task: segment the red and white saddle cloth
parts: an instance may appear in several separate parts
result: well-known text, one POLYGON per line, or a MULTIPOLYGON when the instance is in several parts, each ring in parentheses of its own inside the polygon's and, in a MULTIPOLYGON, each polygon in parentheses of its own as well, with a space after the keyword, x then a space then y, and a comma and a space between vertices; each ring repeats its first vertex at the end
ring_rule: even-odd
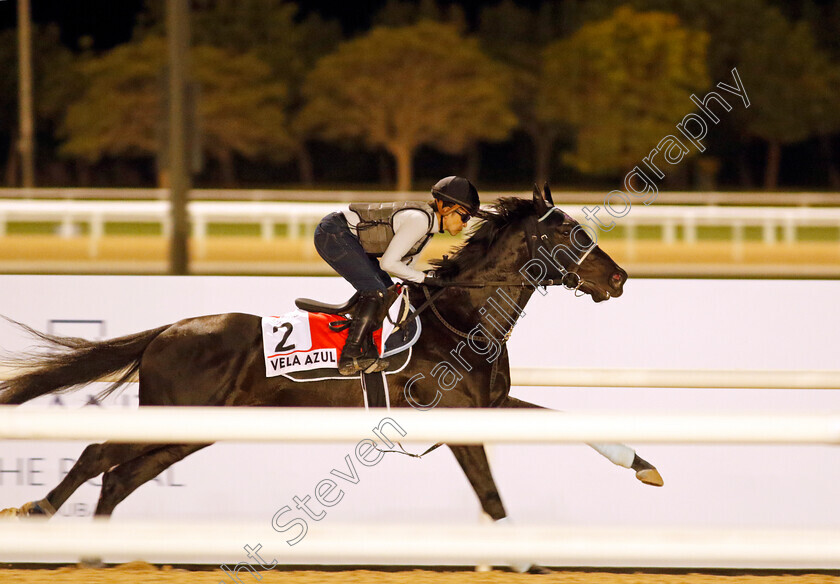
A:
MULTIPOLYGON (((344 320, 344 316, 295 310, 281 316, 267 316, 262 318, 263 347, 267 377, 286 376, 296 380, 310 380, 330 378, 342 378, 337 371, 338 358, 348 335, 348 330, 335 331, 330 328, 329 323, 344 320), (300 372, 313 372, 315 375, 289 375, 300 372)), ((388 319, 373 334, 374 341, 381 356, 390 356, 410 349, 420 335, 419 319, 415 318, 407 329, 394 331, 394 326, 388 319)), ((388 311, 395 322, 399 317, 400 299, 388 311)))

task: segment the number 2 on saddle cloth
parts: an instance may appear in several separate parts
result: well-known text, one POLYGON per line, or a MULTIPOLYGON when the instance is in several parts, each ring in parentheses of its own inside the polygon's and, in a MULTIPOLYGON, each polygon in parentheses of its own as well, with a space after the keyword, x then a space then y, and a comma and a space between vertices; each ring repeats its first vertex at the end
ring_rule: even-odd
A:
MULTIPOLYGON (((262 317, 262 328, 267 377, 271 377, 306 371, 320 370, 318 376, 337 374, 337 360, 347 337, 350 320, 340 315, 296 310, 281 316, 262 317)), ((404 318, 408 311, 403 311, 402 316, 396 313, 400 307, 396 302, 392 319, 373 333, 373 341, 380 355, 392 355, 409 349, 419 337, 420 327, 415 318, 405 329, 393 332, 392 321, 404 318)), ((292 379, 304 381, 296 375, 292 379)))

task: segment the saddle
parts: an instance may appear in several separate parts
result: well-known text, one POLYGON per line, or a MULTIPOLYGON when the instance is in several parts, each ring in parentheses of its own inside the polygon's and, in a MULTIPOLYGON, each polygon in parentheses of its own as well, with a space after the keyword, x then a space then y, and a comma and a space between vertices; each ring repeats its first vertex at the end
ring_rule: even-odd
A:
MULTIPOLYGON (((297 298, 294 303, 298 309, 311 313, 334 315, 344 317, 330 323, 330 330, 341 331, 348 328, 353 317, 354 309, 360 297, 360 293, 356 292, 348 300, 341 304, 330 304, 306 298, 297 298)), ((402 292, 407 289, 404 285, 396 284, 387 289, 382 307, 376 319, 379 323, 389 319, 397 328, 403 320, 404 322, 410 311, 407 295, 402 292), (402 296, 402 303, 397 320, 391 319, 389 312, 393 304, 402 296)), ((403 341, 407 341, 410 329, 407 325, 403 331, 403 341)), ((383 345, 383 357, 388 348, 383 345)))
MULTIPOLYGON (((353 310, 360 297, 360 293, 356 292, 346 301, 342 304, 330 304, 319 301, 306 298, 297 298, 294 303, 298 309, 308 312, 329 314, 336 315, 347 315, 352 317, 353 310)), ((388 288, 386 293, 382 311, 378 317, 378 321, 384 319, 390 307, 402 293, 404 286, 400 284, 395 284, 388 288)))
POLYGON ((345 335, 359 297, 358 292, 341 304, 330 304, 306 298, 297 298, 295 304, 299 311, 280 317, 263 317, 263 336, 267 377, 280 375, 296 382, 317 381, 328 379, 360 379, 367 407, 388 407, 386 375, 401 371, 410 361, 412 348, 421 333, 419 319, 410 317, 411 311, 405 287, 397 284, 388 289, 382 311, 377 317, 384 327, 374 333, 375 341, 380 345, 382 357, 388 357, 389 367, 384 372, 362 373, 352 376, 339 376, 335 363, 341 346, 340 335, 345 335), (302 367, 296 366, 300 360, 302 367))
POLYGON ((358 300, 361 293, 357 292, 342 304, 330 304, 306 298, 296 298, 295 303, 296 307, 307 312, 331 314, 337 315, 350 313, 358 300))
MULTIPOLYGON (((407 294, 407 287, 402 284, 395 284, 387 289, 383 306, 377 317, 377 322, 384 322, 387 318, 395 326, 394 333, 383 339, 382 352, 383 357, 401 352, 411 344, 410 340, 416 337, 419 330, 417 325, 408 317, 411 312, 407 294), (392 319, 389 313, 394 304, 402 295, 402 302, 396 319, 392 319)), ((360 292, 356 292, 348 300, 341 304, 330 304, 307 298, 297 298, 294 303, 298 309, 309 313, 335 315, 345 318, 330 322, 330 329, 337 332, 346 329, 353 317, 354 308, 360 296, 360 292)), ((391 372, 400 367, 389 366, 387 372, 391 372)))

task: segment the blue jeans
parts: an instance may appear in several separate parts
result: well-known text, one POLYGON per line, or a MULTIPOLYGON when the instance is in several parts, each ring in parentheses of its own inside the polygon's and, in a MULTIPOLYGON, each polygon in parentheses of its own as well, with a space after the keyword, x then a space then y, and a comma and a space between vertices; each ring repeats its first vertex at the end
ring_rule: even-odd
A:
POLYGON ((385 290, 394 283, 388 274, 380 268, 377 258, 365 252, 358 238, 352 234, 343 213, 335 212, 324 217, 315 229, 314 236, 314 244, 318 253, 336 272, 347 280, 358 291, 362 292, 380 290, 385 290))

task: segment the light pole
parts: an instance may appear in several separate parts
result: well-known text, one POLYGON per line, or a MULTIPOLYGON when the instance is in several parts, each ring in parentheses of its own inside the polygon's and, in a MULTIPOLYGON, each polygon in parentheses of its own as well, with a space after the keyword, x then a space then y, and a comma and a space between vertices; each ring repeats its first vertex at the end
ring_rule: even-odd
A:
POLYGON ((172 225, 170 243, 170 260, 169 273, 175 275, 186 275, 189 269, 188 248, 187 249, 189 227, 187 213, 187 199, 191 184, 190 168, 187 159, 187 80, 189 48, 189 9, 188 0, 166 0, 169 68, 169 78, 168 82, 169 98, 168 124, 169 142, 170 216, 172 225))
POLYGON ((22 187, 31 188, 35 185, 34 161, 35 151, 32 91, 31 20, 29 0, 18 0, 18 30, 19 96, 19 134, 18 149, 21 157, 22 169, 22 187))

